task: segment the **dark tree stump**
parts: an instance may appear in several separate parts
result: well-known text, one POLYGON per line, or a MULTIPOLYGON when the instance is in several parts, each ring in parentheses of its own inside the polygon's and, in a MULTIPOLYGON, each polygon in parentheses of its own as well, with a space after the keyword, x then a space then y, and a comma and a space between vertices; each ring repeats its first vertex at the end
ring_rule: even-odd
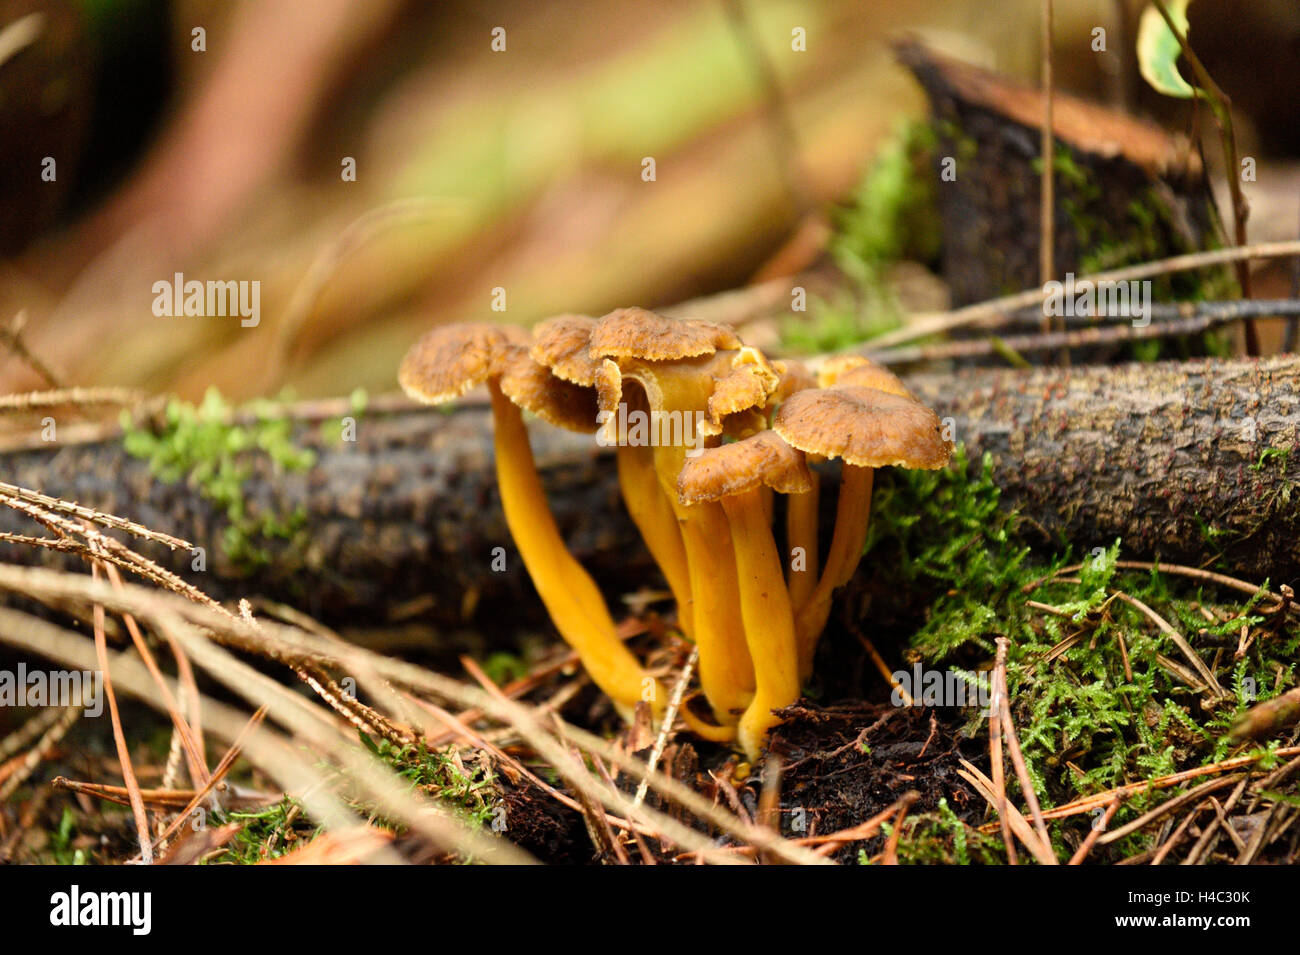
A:
MULTIPOLYGON (((932 52, 914 39, 896 45, 897 57, 918 79, 930 99, 936 145, 937 200, 944 233, 943 269, 957 307, 1041 286, 1039 256, 1043 95, 1030 86, 932 52)), ((1087 273, 1206 248, 1216 243, 1217 217, 1200 159, 1185 140, 1168 136, 1161 128, 1057 91, 1053 99, 1053 129, 1058 150, 1055 162, 1055 261, 1057 276, 1087 273)), ((1196 279, 1180 277, 1171 290, 1185 292, 1196 279)))

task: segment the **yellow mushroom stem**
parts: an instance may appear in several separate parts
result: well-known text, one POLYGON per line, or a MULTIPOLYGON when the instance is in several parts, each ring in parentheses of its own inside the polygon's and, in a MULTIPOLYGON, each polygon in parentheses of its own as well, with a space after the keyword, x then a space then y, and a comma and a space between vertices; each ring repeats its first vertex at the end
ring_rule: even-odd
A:
POLYGON ((827 558, 816 587, 802 606, 796 607, 796 636, 798 647, 800 681, 805 681, 811 676, 817 643, 828 619, 834 590, 849 581, 857 568, 866 539, 870 511, 874 469, 844 464, 842 471, 835 525, 827 558))
POLYGON ((789 571, 787 577, 791 604, 795 609, 800 608, 805 604, 815 588, 818 579, 819 559, 818 536, 819 526, 819 474, 811 471, 812 489, 802 494, 792 494, 787 497, 786 521, 789 571))
POLYGON ((677 605, 678 623, 687 639, 693 639, 693 605, 686 551, 673 507, 660 485, 654 466, 653 448, 619 442, 616 453, 619 482, 624 502, 650 553, 663 574, 677 605))
POLYGON ((711 723, 696 714, 691 705, 698 696, 702 695, 702 691, 684 700, 678 712, 689 729, 696 735, 705 740, 720 743, 731 743, 737 738, 737 727, 733 725, 726 725, 711 723))
POLYGON ((682 537, 692 603, 692 636, 699 651, 699 682, 719 724, 733 727, 754 696, 754 677, 741 619, 736 573, 726 515, 716 502, 684 506, 677 496, 677 480, 689 449, 700 449, 707 440, 700 427, 714 383, 713 372, 731 360, 721 352, 715 356, 670 363, 634 362, 622 370, 623 379, 637 382, 645 392, 646 406, 660 415, 661 426, 652 451, 658 482, 675 516, 682 537))
POLYGON ((800 686, 793 614, 782 571, 782 564, 764 507, 762 491, 758 488, 722 499, 722 506, 728 518, 733 546, 744 630, 754 671, 756 690, 738 725, 738 740, 751 760, 758 758, 768 732, 779 720, 772 711, 789 705, 798 699, 800 686))
POLYGON ((687 555, 694 609, 694 636, 699 652, 699 673, 700 685, 720 725, 734 726, 754 695, 754 672, 744 634, 736 569, 726 515, 718 503, 709 502, 687 506, 674 502, 687 555))
POLYGON ((549 615, 562 637, 576 652, 589 677, 628 717, 638 701, 646 700, 657 717, 669 700, 662 687, 642 667, 618 636, 616 626, 594 581, 570 554, 553 520, 536 467, 520 410, 502 393, 495 380, 489 382, 494 420, 494 440, 498 484, 507 524, 526 568, 549 615))

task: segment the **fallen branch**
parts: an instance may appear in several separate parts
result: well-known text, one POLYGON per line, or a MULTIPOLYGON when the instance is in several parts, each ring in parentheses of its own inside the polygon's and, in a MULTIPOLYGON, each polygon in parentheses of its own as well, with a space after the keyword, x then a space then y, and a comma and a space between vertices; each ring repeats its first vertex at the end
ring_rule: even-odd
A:
MULTIPOLYGON (((1300 358, 1280 357, 1254 361, 1203 361, 1019 371, 985 369, 909 378, 909 386, 946 419, 975 462, 987 451, 1005 504, 1023 514, 1022 533, 1038 528, 1051 548, 1069 540, 1085 551, 1123 538, 1127 554, 1194 566, 1222 557, 1227 567, 1244 576, 1284 583, 1300 575, 1300 509, 1290 505, 1291 488, 1300 482, 1300 437, 1300 358)), ((489 636, 542 619, 540 609, 502 520, 492 468, 490 415, 469 399, 449 415, 395 404, 359 419, 355 445, 326 441, 314 420, 298 424, 297 441, 316 450, 319 460, 309 471, 277 474, 268 460, 244 484, 252 515, 303 514, 304 540, 266 540, 273 561, 254 573, 226 558, 220 542, 226 525, 195 485, 160 483, 114 439, 0 455, 0 470, 20 485, 64 498, 95 505, 77 516, 115 511, 186 537, 205 549, 206 570, 194 572, 194 550, 167 550, 188 543, 174 538, 140 544, 140 552, 221 600, 251 593, 292 604, 325 621, 400 622, 414 617, 446 626, 470 625, 489 636), (497 548, 505 548, 505 571, 493 566, 497 548)), ((621 502, 612 457, 589 437, 539 427, 532 437, 558 523, 571 549, 609 593, 633 591, 658 580, 621 502)), ((0 541, 0 559, 30 563, 73 559, 0 541)), ((0 509, 0 532, 30 534, 31 521, 0 509)), ((28 492, 9 491, 20 505, 32 501, 28 492)))

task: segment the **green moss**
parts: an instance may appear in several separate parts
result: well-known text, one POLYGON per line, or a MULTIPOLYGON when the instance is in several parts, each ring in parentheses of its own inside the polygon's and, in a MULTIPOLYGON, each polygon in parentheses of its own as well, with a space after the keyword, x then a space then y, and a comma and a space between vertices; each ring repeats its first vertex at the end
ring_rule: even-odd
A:
POLYGON ((974 639, 991 653, 993 644, 981 636, 996 619, 997 611, 1023 577, 1028 548, 1016 543, 1013 537, 1014 518, 1000 509, 1000 491, 992 479, 992 459, 986 456, 977 468, 970 469, 963 447, 958 449, 950 469, 939 471, 889 471, 882 474, 872 502, 873 513, 866 548, 868 562, 876 552, 886 552, 879 562, 889 565, 890 575, 911 592, 941 591, 930 608, 930 619, 916 634, 912 644, 927 658, 937 660, 974 639))
POLYGON ((210 826, 222 826, 238 822, 241 827, 225 846, 223 852, 207 860, 205 864, 227 864, 250 865, 280 857, 314 840, 322 830, 310 823, 296 800, 286 797, 273 805, 255 810, 213 811, 207 820, 210 826))
POLYGON ((166 407, 160 429, 155 431, 140 424, 126 411, 122 416, 124 448, 130 455, 148 461, 153 476, 166 483, 188 482, 228 520, 221 537, 224 551, 234 564, 250 572, 270 564, 271 554, 264 544, 273 538, 297 543, 305 522, 305 513, 280 514, 255 512, 246 501, 244 486, 259 459, 268 460, 276 474, 307 470, 316 462, 314 451, 298 447, 292 440, 292 423, 267 401, 251 404, 252 423, 234 423, 233 410, 215 389, 209 389, 199 406, 173 399, 166 407))
MULTIPOLYGON (((376 740, 359 733, 361 742, 372 754, 410 784, 451 807, 472 825, 490 825, 497 811, 497 794, 494 775, 476 761, 472 769, 463 769, 444 751, 429 751, 423 744, 399 747, 385 740, 376 740)), ((252 864, 280 857, 313 841, 323 830, 310 821, 297 800, 287 797, 273 805, 253 810, 214 811, 207 819, 210 827, 239 822, 241 829, 226 845, 222 853, 208 860, 208 864, 252 864)), ((377 826, 399 832, 404 828, 377 812, 373 806, 354 802, 353 807, 377 826)), ((320 768, 338 779, 342 790, 347 791, 348 779, 331 765, 321 762, 320 768)))
POLYGON ((65 806, 57 828, 50 832, 50 852, 54 864, 65 865, 87 865, 88 861, 84 850, 72 846, 75 835, 76 814, 71 807, 65 806))
POLYGON ((902 322, 901 309, 894 294, 880 281, 872 280, 851 291, 839 292, 829 299, 813 300, 807 317, 792 315, 785 320, 782 330, 783 350, 793 354, 817 354, 841 350, 900 327, 902 322))
POLYGON ((978 153, 978 142, 964 131, 960 125, 951 119, 942 118, 934 120, 932 128, 933 135, 938 142, 951 145, 956 153, 956 158, 963 162, 973 160, 978 153))
MULTIPOLYGON (((1067 147, 1059 146, 1054 166, 1058 176, 1059 201, 1079 245, 1079 275, 1091 275, 1131 265, 1165 258, 1172 254, 1200 251, 1179 240, 1183 232, 1159 187, 1149 186, 1127 204, 1124 217, 1118 222, 1111 221, 1102 210, 1100 188, 1089 180, 1067 147)), ((1207 301, 1239 297, 1239 290, 1230 270, 1225 267, 1166 275, 1152 280, 1152 301, 1207 301)), ((1184 341, 1165 339, 1131 342, 1126 346, 1133 360, 1149 362, 1165 358, 1187 358, 1199 354, 1232 355, 1231 339, 1225 332, 1212 330, 1198 335, 1197 350, 1189 349, 1184 341)), ((1205 248, 1219 248, 1216 229, 1209 229, 1205 248)))
POLYGON ((1280 469, 1283 474, 1287 473, 1289 461, 1290 448, 1267 448, 1262 451, 1258 460, 1255 464, 1250 466, 1254 472, 1262 472, 1269 461, 1277 461, 1280 469))
POLYGON ((482 669, 492 682, 499 686, 510 683, 527 675, 530 671, 530 666, 527 660, 517 654, 505 651, 497 651, 488 655, 481 663, 482 669))
POLYGON ((901 308, 887 280, 889 266, 904 259, 929 262, 938 257, 941 229, 935 204, 933 174, 930 163, 935 138, 928 125, 914 122, 900 125, 891 139, 884 143, 849 204, 834 216, 835 231, 829 243, 830 253, 849 280, 848 287, 829 300, 811 301, 808 315, 791 314, 782 328, 782 340, 789 351, 813 353, 842 349, 900 326, 901 308))
MULTIPOLYGON (((988 459, 971 469, 960 451, 951 470, 938 472, 885 471, 879 478, 865 563, 879 576, 872 589, 885 602, 904 594, 921 595, 925 607, 912 612, 908 654, 966 673, 971 680, 992 666, 998 636, 1009 638, 1008 685, 1018 734, 1031 775, 1046 806, 1212 762, 1245 749, 1232 743, 1227 731, 1245 709, 1295 686, 1300 634, 1284 629, 1260 634, 1240 661, 1232 661, 1240 629, 1265 623, 1256 608, 1264 590, 1244 601, 1158 571, 1119 570, 1120 542, 1087 551, 1074 580, 1045 582, 1027 594, 1022 589, 1074 561, 1069 551, 1046 556, 1031 553, 1018 539, 1018 518, 1001 507, 988 459), (1161 665, 1160 656, 1184 662, 1177 645, 1134 608, 1111 596, 1117 590, 1143 601, 1183 634, 1236 698, 1205 709, 1200 695, 1161 665), (1216 609, 1227 621, 1207 622, 1201 608, 1216 609), (1051 612, 1028 605, 1029 599, 1051 607, 1051 612)), ((1059 853, 1069 853, 1092 819, 1082 815, 1051 826, 1059 853)), ((1114 825, 1126 822, 1178 790, 1132 796, 1121 808, 1114 825)), ((1149 847, 1151 834, 1139 833, 1107 849, 1128 855, 1149 847)), ((872 618, 907 620, 908 609, 876 604, 872 618)), ((984 734, 987 718, 971 709, 966 731, 984 734)), ((933 827, 912 833, 932 842, 938 835, 933 827)), ((944 852, 958 853, 954 834, 950 832, 944 852)), ((940 849, 913 847, 920 858, 940 849)))
MULTIPOLYGON (((1060 178, 1061 182, 1079 192, 1086 199, 1096 198, 1099 194, 1099 189, 1095 183, 1091 183, 1082 167, 1078 165, 1068 147, 1058 145, 1054 165, 1054 171, 1060 178)), ((1042 167, 1041 157, 1034 161, 1035 171, 1041 173, 1042 167)))
POLYGON ((462 769, 445 751, 430 751, 423 743, 399 747, 386 740, 374 740, 362 733, 361 741, 377 758, 386 763, 413 786, 424 791, 456 809, 464 819, 475 825, 489 825, 497 812, 497 793, 494 774, 476 761, 473 768, 462 769))
POLYGON ((923 261, 932 261, 939 253, 941 231, 935 207, 935 190, 930 160, 935 138, 926 123, 911 122, 899 125, 894 134, 880 149, 871 167, 858 186, 849 206, 839 212, 835 219, 836 233, 829 246, 838 263, 851 275, 861 275, 863 270, 877 264, 907 258, 923 261))
POLYGON ((945 799, 940 799, 937 812, 925 814, 909 815, 904 824, 898 847, 899 863, 907 865, 944 865, 999 864, 1003 862, 1003 846, 999 836, 982 833, 963 822, 950 807, 945 799))

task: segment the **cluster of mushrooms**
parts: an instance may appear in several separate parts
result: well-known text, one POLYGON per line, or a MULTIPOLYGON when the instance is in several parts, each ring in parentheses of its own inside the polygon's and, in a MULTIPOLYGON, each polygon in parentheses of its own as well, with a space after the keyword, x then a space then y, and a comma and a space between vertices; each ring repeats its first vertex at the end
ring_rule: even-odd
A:
POLYGON ((857 355, 828 359, 814 373, 796 361, 771 361, 724 325, 673 319, 638 308, 623 308, 599 319, 565 314, 540 323, 533 331, 479 324, 437 327, 413 345, 402 363, 398 378, 407 395, 426 404, 443 404, 486 382, 491 397, 498 483, 507 525, 539 595, 560 635, 577 653, 588 675, 626 717, 643 700, 660 719, 669 696, 622 641, 599 588, 569 552, 554 522, 533 458, 522 413, 526 410, 551 425, 598 435, 615 448, 622 499, 678 604, 678 627, 698 648, 700 689, 712 718, 684 705, 681 715, 692 731, 707 739, 738 744, 751 759, 757 758, 779 709, 794 702, 808 677, 835 590, 851 579, 864 548, 875 467, 939 468, 947 466, 952 449, 935 414, 915 399, 893 373, 857 355), (839 458, 842 467, 833 534, 823 562, 818 546, 819 479, 808 463, 839 458), (786 496, 783 543, 773 529, 774 496, 786 496), (664 424, 646 432, 647 420, 664 424))

